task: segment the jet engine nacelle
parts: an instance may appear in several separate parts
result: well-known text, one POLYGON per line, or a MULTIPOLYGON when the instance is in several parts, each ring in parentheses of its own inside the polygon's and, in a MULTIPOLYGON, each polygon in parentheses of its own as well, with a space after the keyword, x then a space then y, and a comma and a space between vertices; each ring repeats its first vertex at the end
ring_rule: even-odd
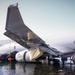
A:
POLYGON ((75 52, 72 56, 72 60, 75 64, 75 52))
POLYGON ((30 60, 30 52, 27 50, 22 51, 18 52, 15 56, 15 60, 21 62, 25 62, 25 61, 29 62, 30 60))
POLYGON ((15 57, 16 61, 22 62, 26 62, 24 61, 29 62, 35 60, 41 56, 42 54, 43 56, 43 52, 39 49, 41 48, 36 48, 32 50, 24 50, 17 53, 16 53, 15 57))

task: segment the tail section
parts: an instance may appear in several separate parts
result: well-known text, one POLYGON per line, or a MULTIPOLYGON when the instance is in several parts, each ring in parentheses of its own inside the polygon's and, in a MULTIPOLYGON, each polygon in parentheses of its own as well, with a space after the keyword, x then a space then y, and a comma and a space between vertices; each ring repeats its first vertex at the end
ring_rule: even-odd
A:
POLYGON ((35 46, 40 43, 44 43, 44 41, 33 32, 31 32, 33 31, 29 29, 24 23, 22 19, 21 15, 19 11, 18 6, 10 5, 8 8, 7 15, 6 26, 5 30, 6 28, 6 32, 4 34, 18 43, 27 48, 29 48, 33 46, 35 46))
POLYGON ((21 15, 19 11, 18 6, 10 5, 8 8, 7 14, 6 25, 6 29, 5 27, 6 31, 7 32, 3 33, 11 39, 15 41, 26 48, 31 50, 32 49, 36 49, 37 47, 41 48, 43 52, 46 52, 52 55, 56 55, 56 54, 52 49, 47 46, 49 45, 46 45, 44 41, 31 30, 25 25, 22 19, 21 15))
POLYGON ((16 30, 16 27, 18 29, 17 27, 20 26, 22 26, 23 28, 24 24, 19 11, 18 6, 16 6, 10 5, 8 8, 7 16, 6 25, 6 30, 8 30, 12 32, 13 32, 14 29, 15 30, 17 31, 14 31, 15 32, 19 32, 16 30))

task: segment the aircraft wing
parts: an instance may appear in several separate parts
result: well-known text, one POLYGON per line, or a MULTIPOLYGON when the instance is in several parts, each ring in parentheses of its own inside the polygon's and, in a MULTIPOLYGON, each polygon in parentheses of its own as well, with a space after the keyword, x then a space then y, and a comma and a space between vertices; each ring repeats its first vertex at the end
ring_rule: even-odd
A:
POLYGON ((75 48, 67 47, 60 47, 58 48, 57 46, 58 53, 60 50, 60 56, 63 57, 71 57, 75 52, 75 48))
POLYGON ((50 54, 54 55, 58 55, 53 49, 49 48, 47 44, 38 36, 31 30, 25 25, 22 19, 21 15, 19 11, 18 6, 10 5, 8 8, 7 15, 6 26, 5 30, 6 28, 6 32, 4 34, 10 38, 18 43, 28 49, 30 49, 34 48, 34 49, 38 47, 42 49, 42 51, 44 51, 45 53, 45 51, 49 53, 50 54))

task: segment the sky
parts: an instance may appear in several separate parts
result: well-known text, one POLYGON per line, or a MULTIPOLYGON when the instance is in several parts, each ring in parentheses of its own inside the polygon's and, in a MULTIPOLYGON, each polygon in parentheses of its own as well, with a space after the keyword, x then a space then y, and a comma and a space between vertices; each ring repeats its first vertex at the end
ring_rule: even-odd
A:
POLYGON ((5 31, 6 20, 7 14, 7 9, 9 5, 18 3, 18 7, 19 9, 24 22, 29 28, 42 38, 46 40, 52 38, 50 39, 55 38, 67 36, 70 36, 75 38, 75 0, 0 0, 0 40, 5 39, 9 39, 4 35, 3 34, 5 31))

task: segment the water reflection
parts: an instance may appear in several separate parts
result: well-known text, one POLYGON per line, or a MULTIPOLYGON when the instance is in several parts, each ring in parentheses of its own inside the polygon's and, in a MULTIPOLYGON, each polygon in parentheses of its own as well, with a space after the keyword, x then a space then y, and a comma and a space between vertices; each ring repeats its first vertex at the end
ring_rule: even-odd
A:
POLYGON ((43 64, 39 64, 37 65, 36 65, 34 73, 34 75, 53 75, 57 74, 57 73, 60 68, 59 66, 55 66, 55 67, 52 65, 43 64))
POLYGON ((41 64, 37 64, 34 70, 34 75, 75 75, 75 65, 74 64, 70 65, 71 64, 66 64, 63 66, 64 65, 60 65, 56 64, 58 65, 53 65, 41 64))
POLYGON ((15 65, 16 69, 16 74, 21 75, 33 75, 34 71, 35 64, 28 64, 22 63, 18 63, 15 65))
POLYGON ((51 65, 43 64, 29 63, 18 63, 14 62, 10 63, 5 62, 7 63, 0 63, 0 75, 75 75, 75 65, 74 64, 70 65, 71 64, 65 64, 64 66, 60 65, 56 64, 58 65, 51 65))
POLYGON ((5 64, 0 64, 0 75, 34 75, 33 72, 34 74, 34 70, 35 64, 32 64, 28 63, 30 64, 26 63, 28 64, 24 63, 3 63, 5 64))

